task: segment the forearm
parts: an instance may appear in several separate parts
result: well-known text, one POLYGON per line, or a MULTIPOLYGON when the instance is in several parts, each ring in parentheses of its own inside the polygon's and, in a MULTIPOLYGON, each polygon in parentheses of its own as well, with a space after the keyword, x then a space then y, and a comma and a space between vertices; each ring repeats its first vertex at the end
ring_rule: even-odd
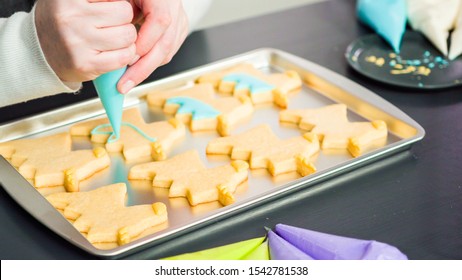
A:
POLYGON ((22 102, 33 99, 64 92, 74 92, 80 88, 81 83, 70 83, 64 84, 57 76, 48 64, 40 46, 37 36, 34 19, 35 8, 29 13, 22 12, 17 13, 6 19, 0 19, 0 107, 22 102))

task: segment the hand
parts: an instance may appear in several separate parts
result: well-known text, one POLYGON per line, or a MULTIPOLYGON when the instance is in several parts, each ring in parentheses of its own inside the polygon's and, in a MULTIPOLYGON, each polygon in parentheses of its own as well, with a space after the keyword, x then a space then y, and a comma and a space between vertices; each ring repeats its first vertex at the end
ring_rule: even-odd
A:
POLYGON ((150 75, 157 68, 169 62, 178 50, 188 34, 188 21, 181 0, 130 0, 134 9, 135 21, 142 22, 136 42, 136 55, 129 68, 119 81, 117 87, 120 92, 125 94, 132 88, 140 83, 150 75))
POLYGON ((126 66, 135 58, 137 32, 135 27, 132 23, 133 17, 133 10, 131 5, 126 1, 82 0, 38 0, 35 12, 35 19, 37 32, 41 47, 48 63, 62 81, 69 82, 79 82, 92 80, 102 74, 126 66))

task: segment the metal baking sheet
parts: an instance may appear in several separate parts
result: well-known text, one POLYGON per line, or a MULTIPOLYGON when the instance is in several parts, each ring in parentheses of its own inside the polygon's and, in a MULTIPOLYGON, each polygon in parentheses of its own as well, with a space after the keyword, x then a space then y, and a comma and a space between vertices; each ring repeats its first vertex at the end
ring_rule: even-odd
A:
MULTIPOLYGON (((302 178, 293 173, 272 177, 266 170, 254 170, 249 173, 249 181, 239 186, 235 194, 236 200, 234 204, 224 207, 217 202, 209 203, 191 207, 185 198, 168 199, 168 190, 152 187, 150 181, 129 181, 126 176, 133 163, 127 165, 121 155, 111 155, 112 162, 110 167, 80 183, 81 192, 116 182, 126 182, 128 196, 127 205, 147 204, 160 201, 167 205, 169 216, 168 223, 143 233, 141 237, 130 243, 118 247, 111 244, 92 245, 57 211, 46 201, 44 197, 13 169, 6 160, 0 158, 0 182, 4 189, 28 212, 56 233, 83 250, 102 257, 118 257, 167 240, 176 236, 232 215, 246 215, 243 211, 262 203, 266 203, 300 189, 312 186, 319 182, 404 150, 409 149, 411 145, 424 137, 424 129, 416 122, 399 109, 372 92, 350 80, 323 67, 291 54, 276 49, 260 49, 190 70, 161 80, 138 86, 126 98, 124 108, 139 107, 146 122, 152 122, 167 119, 160 111, 148 107, 144 98, 149 91, 167 89, 191 85, 202 74, 221 70, 243 62, 250 63, 259 69, 268 73, 293 70, 298 71, 304 82, 302 90, 290 98, 288 109, 305 108, 314 108, 336 103, 345 103, 348 108, 348 117, 350 121, 359 121, 379 119, 386 121, 389 129, 388 144, 354 159, 347 152, 332 154, 320 153, 315 164, 318 172, 302 178)), ((84 102, 0 126, 0 142, 23 138, 41 137, 69 130, 70 125, 80 121, 104 116, 104 111, 98 99, 84 102)), ((252 118, 234 129, 231 134, 242 132, 262 123, 267 123, 281 139, 300 135, 300 131, 293 127, 280 124, 278 117, 279 109, 272 105, 257 106, 252 118)), ((210 157, 205 154, 205 149, 208 142, 218 136, 216 132, 192 133, 188 131, 185 140, 174 148, 169 157, 191 149, 198 150, 206 166, 211 167, 230 162, 228 157, 210 157)), ((92 144, 85 138, 73 138, 73 149, 91 148, 92 144)))

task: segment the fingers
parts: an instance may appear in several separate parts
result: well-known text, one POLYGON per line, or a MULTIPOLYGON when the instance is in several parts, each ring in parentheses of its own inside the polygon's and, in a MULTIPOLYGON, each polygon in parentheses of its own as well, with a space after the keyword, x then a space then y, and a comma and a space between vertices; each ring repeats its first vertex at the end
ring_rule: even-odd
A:
POLYGON ((162 41, 157 44, 154 47, 149 53, 140 59, 133 65, 129 67, 125 73, 121 78, 118 83, 117 88, 122 94, 125 94, 135 86, 142 82, 145 79, 156 69, 161 65, 165 58, 168 54, 167 49, 163 46, 162 41))
POLYGON ((166 57, 162 63, 161 65, 164 65, 170 62, 175 54, 177 53, 188 34, 189 29, 188 25, 188 21, 186 17, 182 17, 178 20, 180 21, 179 25, 180 27, 177 31, 175 38, 176 38, 174 43, 173 45, 174 47, 166 57))
POLYGON ((168 1, 164 1, 155 1, 143 2, 142 10, 144 17, 144 22, 141 26, 136 44, 137 48, 137 54, 141 57, 147 54, 154 46, 160 39, 169 27, 172 21, 172 17, 169 6, 168 1))
POLYGON ((135 43, 137 36, 137 30, 133 24, 127 24, 119 26, 105 28, 101 28, 97 30, 93 33, 91 37, 90 42, 95 50, 102 51, 116 50, 128 47, 135 43))
POLYGON ((100 28, 112 26, 117 26, 127 24, 132 22, 134 16, 134 12, 132 7, 129 2, 125 1, 115 1, 111 2, 100 2, 92 3, 88 5, 91 18, 85 19, 94 22, 95 27, 100 28))
MULTIPOLYGON (((156 42, 148 41, 154 37, 148 38, 145 36, 153 36, 153 33, 149 34, 140 32, 143 30, 155 30, 155 22, 153 27, 152 22, 154 21, 146 19, 141 28, 136 42, 137 52, 135 59, 141 58, 137 61, 132 62, 131 65, 119 81, 117 86, 119 91, 124 94, 128 92, 132 88, 140 83, 150 75, 157 68, 169 62, 180 48, 188 33, 188 22, 180 1, 180 5, 174 9, 173 15, 174 19, 156 42), (142 45, 145 40, 149 43, 145 49, 140 50, 140 45, 142 45), (144 55, 139 55, 145 52, 147 48, 149 48, 152 43, 152 48, 147 51, 144 55)), ((161 29, 157 26, 156 33, 161 29)))
POLYGON ((115 50, 102 52, 97 55, 96 56, 92 66, 95 70, 97 76, 104 73, 117 69, 121 68, 129 64, 133 58, 136 52, 136 48, 135 43, 126 48, 115 50))

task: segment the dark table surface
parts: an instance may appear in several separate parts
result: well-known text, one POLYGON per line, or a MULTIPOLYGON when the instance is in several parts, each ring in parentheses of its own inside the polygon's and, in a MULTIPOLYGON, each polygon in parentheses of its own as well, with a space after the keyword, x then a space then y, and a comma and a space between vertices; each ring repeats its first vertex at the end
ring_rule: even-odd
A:
MULTIPOLYGON (((411 259, 462 259, 462 88, 430 91, 406 90, 381 84, 363 77, 349 68, 344 57, 344 52, 349 43, 360 36, 372 32, 356 22, 354 9, 355 1, 337 0, 319 3, 193 33, 187 40, 172 62, 154 73, 148 80, 157 79, 224 58, 262 47, 270 47, 283 50, 322 65, 351 79, 375 92, 398 107, 423 126, 427 133, 424 139, 405 152, 280 199, 276 202, 250 210, 242 214, 207 226, 159 245, 125 257, 136 259, 153 259, 222 245, 264 235, 264 227, 273 227, 277 222, 329 233, 363 239, 372 239, 391 244, 397 247, 411 259)), ((0 187, 0 259, 86 259, 95 257, 78 249, 43 226, 19 206, 4 190, 0 187)), ((87 83, 79 95, 60 95, 6 108, 0 108, 0 123, 95 96, 93 88, 87 83)))

